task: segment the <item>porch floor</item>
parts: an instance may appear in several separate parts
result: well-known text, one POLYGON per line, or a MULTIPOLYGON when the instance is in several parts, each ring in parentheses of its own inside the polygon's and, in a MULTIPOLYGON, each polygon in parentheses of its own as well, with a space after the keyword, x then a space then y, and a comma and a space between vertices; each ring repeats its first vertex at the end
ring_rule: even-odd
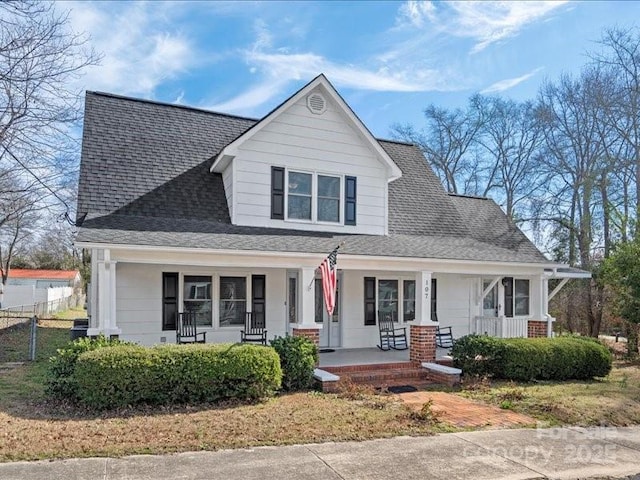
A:
MULTIPOLYGON (((383 351, 375 347, 373 348, 337 349, 332 352, 320 353, 319 363, 319 367, 330 367, 354 365, 361 365, 409 362, 409 350, 395 350, 383 351)), ((449 349, 437 348, 436 353, 436 360, 444 359, 449 353, 449 349)))

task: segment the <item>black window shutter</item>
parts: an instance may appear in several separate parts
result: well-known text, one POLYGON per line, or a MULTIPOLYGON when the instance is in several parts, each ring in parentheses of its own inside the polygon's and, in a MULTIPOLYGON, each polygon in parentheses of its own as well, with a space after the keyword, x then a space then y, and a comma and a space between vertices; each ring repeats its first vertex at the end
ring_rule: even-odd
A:
POLYGON ((346 176, 345 179, 345 225, 356 225, 356 208, 357 188, 357 184, 356 177, 346 176))
POLYGON ((280 167, 271 167, 271 219, 284 219, 284 168, 280 167))
POLYGON ((505 317, 513 317, 514 297, 513 299, 514 289, 513 291, 514 284, 514 280, 512 276, 503 278, 505 310, 505 317))
POLYGON ((178 310, 178 272, 163 272, 163 289, 162 293, 163 301, 162 307, 163 317, 162 330, 175 330, 178 310))
POLYGON ((260 325, 264 329, 266 325, 266 318, 265 316, 266 310, 265 306, 266 302, 266 275, 252 275, 252 310, 254 317, 254 321, 256 325, 260 325))
POLYGON ((437 279, 432 278, 431 283, 431 320, 438 322, 437 311, 437 279))
POLYGON ((376 286, 375 277, 364 277, 364 325, 376 325, 376 286))

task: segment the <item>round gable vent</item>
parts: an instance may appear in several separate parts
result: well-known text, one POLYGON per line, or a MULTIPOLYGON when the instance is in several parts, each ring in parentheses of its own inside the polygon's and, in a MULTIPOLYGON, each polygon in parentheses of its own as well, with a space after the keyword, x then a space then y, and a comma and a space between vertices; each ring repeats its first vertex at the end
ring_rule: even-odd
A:
POLYGON ((324 97, 319 93, 313 93, 307 96, 307 106, 311 112, 318 115, 323 114, 326 110, 326 101, 324 97))

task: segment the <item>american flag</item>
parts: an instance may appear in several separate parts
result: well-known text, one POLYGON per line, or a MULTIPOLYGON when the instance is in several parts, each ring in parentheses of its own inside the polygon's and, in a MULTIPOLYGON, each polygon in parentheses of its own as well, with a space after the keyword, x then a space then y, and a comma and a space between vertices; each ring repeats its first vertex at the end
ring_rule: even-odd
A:
POLYGON ((325 259, 321 264, 320 267, 322 279, 323 292, 325 304, 328 314, 332 315, 335 307, 336 297, 337 275, 337 253, 340 246, 337 246, 325 259))

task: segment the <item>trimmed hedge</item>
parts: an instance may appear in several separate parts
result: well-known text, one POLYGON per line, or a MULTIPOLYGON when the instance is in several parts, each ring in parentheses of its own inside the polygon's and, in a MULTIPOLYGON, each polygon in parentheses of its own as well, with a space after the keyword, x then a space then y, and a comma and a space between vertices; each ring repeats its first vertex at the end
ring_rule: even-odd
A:
POLYGON ((282 373, 278 356, 273 349, 255 345, 230 344, 204 345, 172 345, 153 347, 131 346, 120 346, 105 348, 85 353, 79 357, 74 375, 79 388, 78 397, 84 404, 97 409, 113 408, 141 404, 163 404, 213 402, 228 399, 254 400, 272 395, 281 387, 282 373))
POLYGON ((283 337, 277 337, 269 343, 276 351, 280 357, 280 361, 283 372, 283 380, 282 385, 284 390, 289 391, 293 391, 311 389, 314 385, 314 370, 319 358, 318 349, 314 342, 305 337, 287 336, 283 337))
POLYGON ((476 335, 469 335, 458 340, 452 350, 455 366, 462 369, 465 375, 491 376, 493 377, 520 381, 547 380, 589 379, 608 375, 612 366, 612 356, 608 349, 596 340, 588 337, 564 336, 553 338, 515 338, 505 339, 476 335))
POLYGON ((55 398, 76 401, 77 399, 78 386, 74 376, 75 369, 77 360, 82 353, 106 347, 118 345, 131 345, 130 343, 114 339, 107 339, 103 334, 94 339, 87 337, 79 338, 72 342, 70 342, 64 347, 57 350, 57 355, 50 358, 45 383, 45 389, 47 394, 55 398))

